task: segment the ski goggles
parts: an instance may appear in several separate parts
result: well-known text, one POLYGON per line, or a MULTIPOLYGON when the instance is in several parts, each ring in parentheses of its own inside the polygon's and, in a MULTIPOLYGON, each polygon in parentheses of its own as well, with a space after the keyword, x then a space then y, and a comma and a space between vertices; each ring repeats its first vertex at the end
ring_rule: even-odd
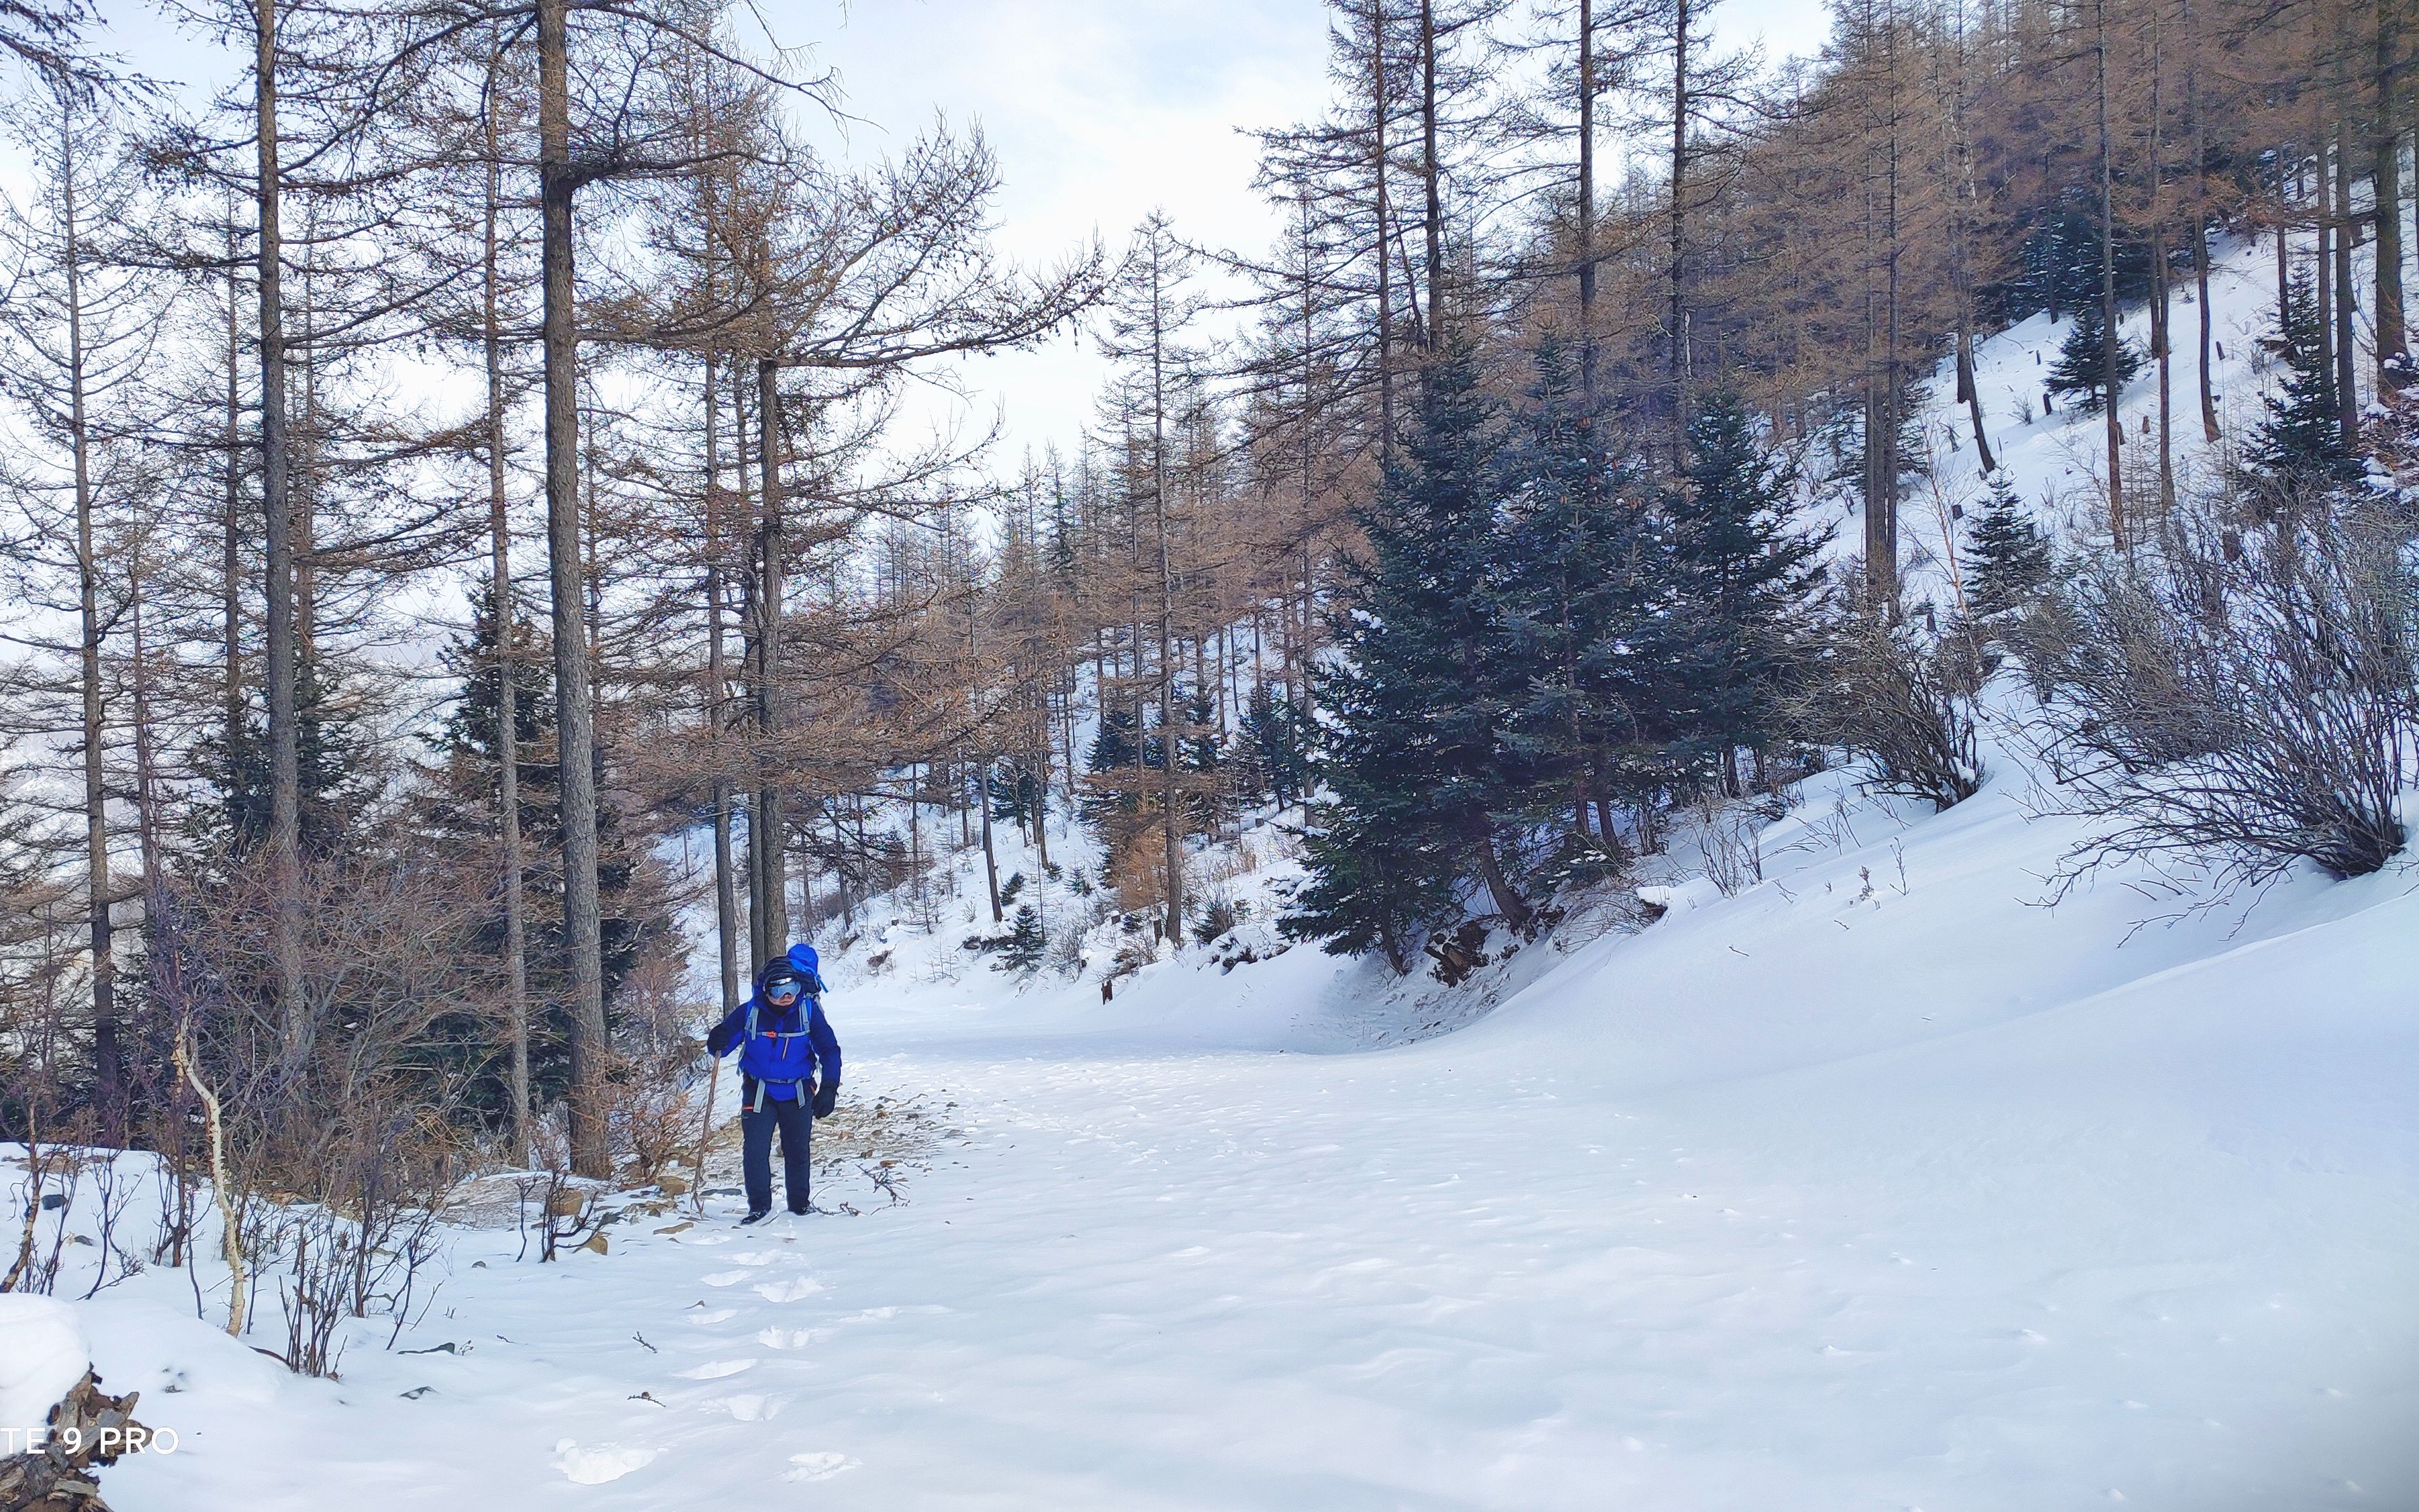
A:
POLYGON ((764 989, 766 999, 778 1003, 789 1003, 797 999, 803 992, 803 983, 794 978, 782 978, 766 982, 764 989))

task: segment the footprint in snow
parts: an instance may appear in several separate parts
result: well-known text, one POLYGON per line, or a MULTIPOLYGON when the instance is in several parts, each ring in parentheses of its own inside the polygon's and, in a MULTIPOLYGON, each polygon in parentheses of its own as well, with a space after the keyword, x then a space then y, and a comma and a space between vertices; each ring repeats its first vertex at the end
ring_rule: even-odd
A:
POLYGON ((786 1398, 758 1394, 744 1394, 723 1398, 711 1399, 700 1404, 703 1410, 727 1412, 733 1419, 743 1422, 763 1421, 776 1416, 785 1404, 786 1398))
POLYGON ((701 1326, 711 1325, 725 1321, 736 1316, 736 1310, 732 1308, 722 1308, 696 1315, 688 1319, 689 1322, 701 1326))
POLYGON ((757 1342, 767 1348, 780 1350, 804 1348, 812 1342, 815 1336, 814 1330, 803 1329, 785 1330, 778 1327, 770 1327, 759 1332, 756 1336, 757 1342))
POLYGON ((575 1484, 594 1485, 609 1483, 648 1464, 661 1454, 659 1449, 625 1446, 615 1443, 603 1443, 583 1446, 567 1438, 557 1442, 552 1464, 575 1484))
POLYGON ((705 1381, 729 1377, 751 1368, 757 1362, 752 1358, 709 1362, 676 1373, 683 1379, 705 1381))
POLYGON ((701 1277, 702 1282, 708 1286, 718 1287, 730 1286, 749 1278, 753 1273, 747 1270, 734 1270, 709 1274, 701 1277))
POLYGON ((811 1482, 829 1478, 860 1465, 859 1459, 836 1452, 824 1451, 796 1454, 790 1458, 796 1468, 786 1473, 783 1479, 793 1482, 811 1482))
POLYGON ((778 1257, 777 1252, 763 1251, 735 1252, 730 1258, 736 1263, 748 1266, 762 1266, 770 1263, 778 1257))
POLYGON ((734 1242, 738 1236, 728 1234, 718 1234, 710 1233, 690 1237, 685 1237, 683 1242, 689 1245, 705 1246, 725 1244, 734 1242))
POLYGON ((822 1283, 808 1277, 794 1277, 788 1280, 761 1284, 751 1289, 770 1303, 782 1304, 799 1301, 825 1289, 822 1283))

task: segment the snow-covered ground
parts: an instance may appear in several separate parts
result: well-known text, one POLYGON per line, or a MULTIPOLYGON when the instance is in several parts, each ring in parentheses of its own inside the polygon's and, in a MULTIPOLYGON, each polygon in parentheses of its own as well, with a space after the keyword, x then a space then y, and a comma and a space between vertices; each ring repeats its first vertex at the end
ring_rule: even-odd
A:
POLYGON ((1106 1006, 1089 985, 1013 992, 988 972, 940 982, 900 972, 835 992, 855 1094, 919 1093, 954 1133, 900 1202, 738 1229, 730 1196, 699 1226, 624 1225, 608 1255, 517 1265, 510 1231, 461 1234, 437 1307, 394 1354, 364 1339, 335 1383, 301 1381, 194 1319, 184 1277, 154 1272, 78 1306, 103 1377, 180 1447, 119 1464, 104 1482, 120 1511, 459 1505, 688 1506, 802 1494, 829 1508, 2061 1508, 2125 1502, 2193 1510, 2419 1505, 2419 899, 2405 870, 2342 886, 2296 877, 2259 901, 2135 927, 2174 908, 2115 877, 2046 910, 2039 878, 2076 829, 2032 816, 2018 765, 2003 757, 1999 782, 1949 814, 1919 817, 1824 777, 1765 838, 1766 880, 1727 900, 1701 884, 1643 933, 1531 951, 1534 979, 1471 1027, 1384 1051, 1339 1051, 1385 1003, 1369 970, 1302 948, 1223 973, 1203 950, 1147 968, 1106 1006))
MULTIPOLYGON (((365 1330, 333 1382, 299 1380, 196 1317, 189 1276, 154 1270, 73 1306, 107 1390, 143 1392, 139 1419, 179 1439, 101 1477, 119 1512, 800 1504, 837 1509, 1503 1509, 2051 1511, 2119 1504, 2196 1512, 2419 1507, 2419 873, 2402 866, 2348 885, 2297 873, 2257 899, 2213 900, 2113 871, 2047 908, 2045 881, 2081 825, 2043 814, 2024 760, 1996 749, 1982 795, 1943 815, 1857 795, 1851 773, 1820 776, 1758 841, 1764 879, 1732 895, 1674 875, 1667 915, 1638 933, 1564 930, 1453 989, 1278 943, 1266 932, 1284 844, 1258 831, 1259 866, 1225 884, 1254 909, 1233 944, 1159 960, 1099 994, 1110 923, 1083 979, 1013 983, 969 951, 972 856, 929 933, 883 904, 828 972, 854 1099, 915 1098, 940 1142, 887 1205, 857 1186, 825 1195, 832 1211, 741 1230, 727 1192, 691 1227, 675 1216, 614 1227, 609 1254, 519 1261, 511 1230, 457 1230, 434 1308, 389 1351, 365 1330)), ((2055 335, 2030 323, 1985 347, 1986 380, 2055 335)), ((2057 447, 1998 436, 2039 485, 2057 447)), ((1059 921, 1083 903, 1057 883, 1042 901, 1059 921)), ((1003 833, 1002 873, 1040 871, 1003 833)))

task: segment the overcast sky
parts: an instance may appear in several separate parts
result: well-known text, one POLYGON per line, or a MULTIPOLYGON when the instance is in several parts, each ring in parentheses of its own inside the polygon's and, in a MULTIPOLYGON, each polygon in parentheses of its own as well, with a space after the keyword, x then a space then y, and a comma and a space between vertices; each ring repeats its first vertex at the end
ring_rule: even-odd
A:
MULTIPOLYGON (((853 131, 853 149, 875 154, 945 110, 954 123, 979 123, 999 156, 1005 182, 1000 206, 1003 244, 1025 256, 1051 257, 1099 234, 1114 254, 1132 226, 1154 206, 1168 209, 1182 235, 1201 242, 1257 251, 1274 224, 1249 187, 1256 152, 1247 132, 1316 116, 1327 97, 1326 12, 1317 0, 766 0, 765 13, 787 43, 811 42, 820 64, 838 70, 852 112, 871 124, 853 131)), ((969 369, 986 419, 995 406, 1007 425, 1002 465, 1052 439, 1069 446, 1090 419, 1102 364, 1071 338, 1040 352, 986 359, 969 369)), ((1817 50, 1829 25, 1819 0, 1730 0, 1715 12, 1718 48, 1762 43, 1768 57, 1817 50)))
MULTIPOLYGON (((942 112, 956 125, 979 124, 998 154, 1005 181, 998 209, 1002 244, 1026 258, 1050 259, 1100 235, 1114 254, 1132 225, 1153 207, 1164 207, 1189 239, 1254 251, 1265 246, 1273 224, 1249 188, 1255 151, 1246 131, 1314 116, 1326 100, 1326 14, 1318 0, 762 0, 763 11, 783 44, 810 47, 816 64, 837 71, 855 116, 846 150, 869 158, 895 148, 942 112)), ((978 395, 975 424, 1001 414, 1008 437, 997 463, 1010 469, 1023 450, 1054 440, 1070 446, 1089 420, 1102 367, 1086 344, 1069 337, 1044 351, 982 360, 968 370, 978 395)), ((116 49, 142 72, 195 83, 197 75, 241 67, 159 20, 142 0, 106 0, 116 49)), ((1714 11, 1717 45, 1725 51, 1762 41, 1768 57, 1817 49, 1829 24, 1820 0, 1728 0, 1714 11)))

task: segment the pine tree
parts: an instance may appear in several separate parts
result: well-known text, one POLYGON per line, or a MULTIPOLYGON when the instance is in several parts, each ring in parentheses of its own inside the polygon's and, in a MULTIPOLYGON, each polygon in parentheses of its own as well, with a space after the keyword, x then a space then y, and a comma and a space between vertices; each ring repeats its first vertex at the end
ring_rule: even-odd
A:
POLYGON ((1548 336, 1533 355, 1534 375, 1501 470, 1511 520, 1504 554, 1509 585, 1502 599, 1510 654, 1532 671, 1508 739, 1528 764, 1537 809, 1560 809, 1569 801, 1636 801, 1667 783, 1661 762, 1671 733, 1659 717, 1672 701, 1660 684, 1665 659, 1650 650, 1662 633, 1656 607, 1663 545, 1651 511, 1641 506, 1632 473, 1596 461, 1600 449, 1581 427, 1582 405, 1562 344, 1548 336))
POLYGON ((1444 917, 1466 877, 1479 876, 1506 922, 1524 929, 1532 916, 1498 850, 1497 818, 1519 806, 1530 780, 1526 759, 1505 737, 1512 712, 1525 698, 1529 669, 1513 655, 1504 628, 1495 486, 1501 428, 1468 345, 1456 342, 1440 352, 1425 375, 1419 418, 1385 471, 1378 504, 1363 519, 1373 559, 1354 571, 1355 607, 1332 624, 1342 656, 1322 683, 1322 707, 1332 717, 1317 768, 1336 796, 1316 815, 1296 934, 1380 944, 1400 969, 1413 931, 1444 917))
POLYGON ((2016 492, 2012 477, 2002 470, 1989 476, 1990 501, 1969 529, 1966 604, 1974 619, 1988 620, 2035 603, 2048 581, 2052 566, 2051 548, 2016 492))
MULTIPOLYGON (((2095 194, 2070 188, 2040 214, 2018 252, 2024 270, 2018 287, 2029 307, 2047 310, 2055 318, 2098 302, 2101 285, 2099 219, 2095 194)), ((2121 298, 2138 297, 2150 291, 2153 271, 2150 241, 2120 224, 2114 249, 2118 292, 2121 298)))
POLYGON ((1333 801, 1312 805, 1310 826, 1303 832, 1305 880, 1277 927, 1287 939, 1318 939, 1327 952, 1345 956, 1379 949, 1398 976, 1412 969, 1418 934, 1448 916, 1457 903, 1450 856, 1439 854, 1423 813, 1402 802, 1402 789, 1364 784, 1354 772, 1336 771, 1328 779, 1338 795, 1333 801))
MULTIPOLYGON (((354 713, 339 696, 336 679, 323 675, 316 658, 300 662, 296 679, 296 732, 300 854, 306 860, 343 853, 353 821, 369 800, 374 781, 363 769, 361 740, 354 713)), ((247 854, 269 835, 271 769, 265 731, 256 719, 248 718, 234 729, 223 731, 202 750, 202 765, 218 801, 197 814, 206 829, 236 855, 247 854)))
MULTIPOLYGON (((1143 765, 1143 743, 1138 737, 1136 714, 1131 706, 1103 707, 1096 732, 1086 757, 1089 773, 1107 776, 1129 772, 1143 765)), ((1131 780, 1088 785, 1080 803, 1085 815, 1107 846, 1124 842, 1139 808, 1131 780)))
MULTIPOLYGON (((2099 305, 2095 301, 2079 306, 2073 326, 2062 345, 2059 359, 2050 371, 2045 386, 2050 393, 2083 394, 2078 406, 2087 413, 2098 413, 2106 400, 2106 332, 2099 305)), ((2140 370, 2144 360, 2140 351, 2119 335, 2118 339, 2117 362, 2119 386, 2128 381, 2140 370)))
POLYGON ((1282 809, 1301 800, 1305 792, 1308 775, 1308 745, 1303 720, 1293 702, 1263 682, 1256 685, 1240 721, 1244 748, 1249 753, 1261 791, 1282 809))
POLYGON ((2354 460, 2343 449, 2334 374, 2327 361, 2324 332, 2309 275, 2304 270, 2293 276, 2277 327, 2288 373, 2281 389, 2266 397, 2270 416, 2257 429, 2248 448, 2254 466, 2272 482, 2339 482, 2355 474, 2354 460))
POLYGON ((1195 691, 1182 703, 1186 729, 1178 743, 1183 768, 1194 773, 1207 775, 1216 772, 1223 758, 1215 733, 1216 710, 1207 692, 1195 691))
POLYGON ((1046 817, 1047 798, 1045 788, 1027 764, 1009 757, 993 764, 986 772, 983 779, 994 820, 1027 825, 1046 817))
POLYGON ((1029 975, 1040 965, 1045 957, 1048 946, 1047 936, 1032 903, 1018 904, 1012 918, 1009 931, 1000 948, 998 969, 1018 975, 1029 975))
POLYGON ((1672 647, 1667 654, 1687 684, 1681 725, 1693 756, 1718 773, 1729 790, 1736 791, 1735 755, 1740 748, 1763 749, 1776 737, 1781 698, 1804 642, 1802 632, 1817 582, 1816 540, 1793 529, 1796 500, 1794 476, 1785 461, 1762 445, 1751 412, 1732 394, 1709 395, 1688 425, 1690 453, 1682 486, 1669 496, 1670 545, 1665 569, 1672 597, 1672 647))
MULTIPOLYGON (((526 970, 532 1003, 548 1005, 531 1025, 531 1079, 533 1101, 540 1104, 564 1095, 570 1086, 569 1023, 562 1005, 570 990, 561 917, 561 835, 550 668, 534 625, 516 625, 514 692, 517 790, 530 870, 524 883, 527 906, 526 970)), ((419 820, 424 844, 457 856, 465 874, 492 877, 498 828, 495 793, 504 718, 492 594, 474 593, 476 610, 469 634, 443 652, 444 664, 461 679, 461 691, 442 727, 442 757, 419 820)), ((619 1019, 618 998, 645 950, 671 930, 669 909, 651 869, 627 839, 617 808, 606 803, 598 812, 602 980, 609 1017, 619 1019)), ((509 1115, 509 1095, 486 1015, 465 1011, 440 1021, 435 1038, 455 1048, 468 1107, 499 1125, 509 1115)), ((486 954, 501 953, 506 934, 501 897, 492 899, 475 943, 486 954)))

